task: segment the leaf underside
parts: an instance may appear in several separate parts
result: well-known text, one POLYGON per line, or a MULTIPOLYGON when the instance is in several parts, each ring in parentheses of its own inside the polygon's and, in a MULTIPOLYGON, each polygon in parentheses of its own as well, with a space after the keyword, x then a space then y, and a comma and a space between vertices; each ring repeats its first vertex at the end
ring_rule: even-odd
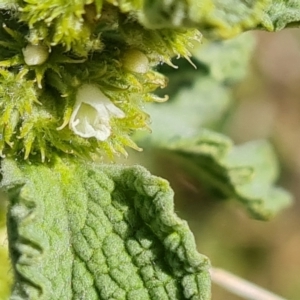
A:
POLYGON ((151 175, 141 167, 126 167, 111 165, 98 165, 58 160, 51 166, 30 164, 7 159, 2 162, 3 186, 8 192, 10 203, 8 218, 8 224, 10 251, 14 269, 16 282, 10 299, 52 299, 115 299, 138 300, 155 299, 159 300, 170 299, 210 299, 209 260, 196 251, 195 242, 186 222, 178 218, 173 210, 173 192, 165 180, 151 175))
POLYGON ((253 218, 265 220, 270 218, 291 203, 291 195, 284 190, 273 185, 278 175, 277 159, 273 149, 267 141, 257 141, 236 147, 231 140, 223 135, 204 128, 213 128, 220 123, 228 111, 233 98, 231 88, 244 77, 253 45, 252 36, 247 33, 232 40, 223 42, 218 41, 205 43, 195 54, 194 61, 199 69, 190 71, 191 67, 180 66, 180 72, 169 71, 166 75, 170 78, 170 91, 174 93, 171 101, 159 106, 155 105, 149 107, 153 122, 152 126, 153 132, 150 138, 139 137, 146 145, 169 150, 176 155, 176 163, 180 163, 192 176, 200 180, 203 185, 223 198, 233 198, 240 201, 253 218), (190 79, 188 84, 186 78, 190 79))
POLYGON ((165 148, 170 150, 180 156, 183 160, 182 165, 209 188, 216 192, 220 196, 227 198, 234 198, 241 202, 250 214, 255 218, 263 220, 269 219, 291 203, 291 195, 284 190, 273 185, 278 175, 278 168, 275 154, 269 143, 263 140, 250 142, 239 146, 234 146, 231 140, 222 135, 207 130, 203 130, 194 138, 177 140, 165 145, 165 148))
POLYGON ((261 21, 260 27, 265 30, 272 31, 277 31, 281 30, 285 28, 294 27, 300 27, 300 5, 299 1, 289 0, 273 0, 269 6, 265 11, 261 21))

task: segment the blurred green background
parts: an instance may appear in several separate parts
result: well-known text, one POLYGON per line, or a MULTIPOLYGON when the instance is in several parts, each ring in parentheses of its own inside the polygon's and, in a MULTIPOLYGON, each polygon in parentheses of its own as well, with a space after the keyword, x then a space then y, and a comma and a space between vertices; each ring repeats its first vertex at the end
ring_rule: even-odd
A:
MULTIPOLYGON (((281 165, 281 175, 279 184, 291 192, 295 198, 293 206, 285 210, 271 221, 265 222, 250 219, 241 206, 234 201, 217 201, 208 194, 199 182, 184 171, 174 157, 160 151, 146 148, 141 154, 130 151, 130 159, 125 163, 140 163, 150 169, 152 173, 168 179, 175 192, 175 209, 178 215, 187 220, 195 236, 199 251, 210 258, 213 266, 227 270, 276 293, 288 299, 300 299, 300 30, 285 30, 278 33, 255 32, 257 43, 246 78, 234 88, 234 99, 219 129, 223 133, 230 136, 237 144, 257 139, 268 138, 275 146, 281 165)), ((8 294, 7 281, 11 274, 11 269, 7 262, 7 242, 4 217, 5 202, 3 199, 0 206, 1 213, 0 246, 0 295, 8 294)), ((236 300, 240 299, 213 284, 213 300, 236 300)))
MULTIPOLYGON (((267 222, 250 219, 242 207, 234 201, 217 201, 208 194, 199 182, 183 170, 176 159, 168 154, 155 150, 144 149, 143 153, 131 157, 131 161, 142 163, 154 174, 165 178, 170 181, 171 185, 175 192, 175 208, 178 215, 187 220, 195 236, 199 251, 210 258, 213 266, 227 270, 285 298, 295 300, 300 299, 300 30, 291 29, 276 33, 254 32, 257 42, 246 78, 233 89, 234 100, 222 122, 218 126, 218 130, 231 137, 237 145, 248 141, 266 138, 271 141, 277 153, 280 163, 281 172, 278 184, 291 192, 295 199, 294 203, 290 208, 283 211, 273 219, 267 222)), ((213 285, 213 300, 235 300, 242 299, 218 287, 213 285)))

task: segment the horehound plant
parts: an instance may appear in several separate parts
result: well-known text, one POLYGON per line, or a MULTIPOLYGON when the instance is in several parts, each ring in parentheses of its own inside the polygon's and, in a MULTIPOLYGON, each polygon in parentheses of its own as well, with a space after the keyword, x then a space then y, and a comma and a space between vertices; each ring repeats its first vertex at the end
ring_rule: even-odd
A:
POLYGON ((152 175, 141 166, 125 166, 114 162, 117 156, 127 156, 127 147, 140 151, 142 145, 159 148, 181 157, 203 183, 226 197, 233 197, 240 201, 253 216, 259 219, 267 219, 290 203, 289 193, 273 185, 277 175, 276 162, 272 148, 267 142, 255 142, 235 147, 229 138, 205 128, 205 124, 218 121, 230 98, 230 88, 243 77, 252 47, 252 36, 244 34, 235 39, 231 38, 251 29, 274 31, 299 24, 300 18, 300 1, 276 0, 78 0, 74 1, 54 0, 0 0, 0 147, 2 176, 1 185, 8 197, 7 216, 7 229, 10 259, 13 271, 13 284, 9 293, 9 279, 1 279, 8 284, 0 290, 1 299, 25 299, 63 300, 72 299, 122 299, 126 300, 167 299, 211 299, 210 277, 216 276, 207 257, 198 253, 193 236, 187 224, 174 213, 173 193, 167 181, 152 175), (144 129, 149 136, 151 131, 150 116, 153 120, 153 138, 145 140, 133 134, 144 129))

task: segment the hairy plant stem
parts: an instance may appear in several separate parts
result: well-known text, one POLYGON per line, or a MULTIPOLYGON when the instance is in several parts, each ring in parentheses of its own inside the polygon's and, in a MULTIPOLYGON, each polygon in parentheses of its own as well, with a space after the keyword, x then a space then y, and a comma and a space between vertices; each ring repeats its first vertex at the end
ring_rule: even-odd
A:
POLYGON ((269 291, 258 286, 229 272, 222 269, 216 268, 211 268, 210 271, 212 282, 220 286, 234 294, 235 294, 245 299, 250 300, 286 300, 286 299, 274 294, 269 291))

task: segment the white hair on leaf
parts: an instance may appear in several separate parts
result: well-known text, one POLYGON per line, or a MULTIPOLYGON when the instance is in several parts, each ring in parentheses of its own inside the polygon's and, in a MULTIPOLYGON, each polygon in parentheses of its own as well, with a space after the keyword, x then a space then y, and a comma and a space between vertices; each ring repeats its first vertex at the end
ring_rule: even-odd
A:
POLYGON ((110 117, 125 118, 125 113, 120 109, 113 104, 102 92, 97 86, 90 84, 84 84, 79 88, 76 96, 76 100, 71 117, 69 123, 69 128, 76 134, 82 137, 87 138, 94 137, 101 141, 105 141, 111 134, 110 117))

